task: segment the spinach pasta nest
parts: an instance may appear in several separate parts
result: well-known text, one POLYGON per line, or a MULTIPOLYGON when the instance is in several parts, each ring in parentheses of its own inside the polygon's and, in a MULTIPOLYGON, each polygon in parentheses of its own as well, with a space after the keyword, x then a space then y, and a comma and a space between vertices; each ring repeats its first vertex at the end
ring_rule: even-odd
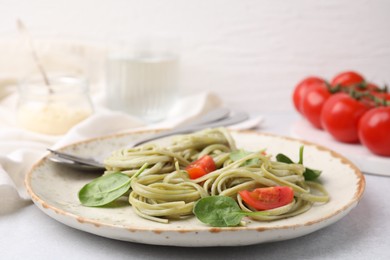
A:
POLYGON ((275 159, 263 149, 255 152, 238 149, 229 131, 224 128, 215 128, 173 137, 170 145, 162 147, 156 144, 147 144, 132 148, 115 151, 104 162, 106 170, 103 176, 86 185, 79 193, 80 201, 87 206, 101 206, 119 197, 128 196, 128 201, 138 216, 149 220, 164 223, 168 223, 170 219, 179 219, 196 216, 203 222, 215 226, 232 226, 243 224, 241 217, 246 216, 258 221, 271 221, 294 216, 308 211, 315 202, 324 203, 330 199, 324 187, 316 180, 321 171, 307 168, 303 165, 303 146, 300 151, 300 160, 297 164, 283 154, 278 154, 275 159), (101 191, 111 185, 115 185, 121 189, 113 189, 105 198, 100 191, 98 196, 92 191, 97 185, 101 191), (213 224, 207 219, 226 218, 233 215, 237 221, 230 225, 226 219, 213 224), (93 182, 101 182, 98 184, 92 185, 93 182), (113 198, 108 201, 107 196, 113 198))

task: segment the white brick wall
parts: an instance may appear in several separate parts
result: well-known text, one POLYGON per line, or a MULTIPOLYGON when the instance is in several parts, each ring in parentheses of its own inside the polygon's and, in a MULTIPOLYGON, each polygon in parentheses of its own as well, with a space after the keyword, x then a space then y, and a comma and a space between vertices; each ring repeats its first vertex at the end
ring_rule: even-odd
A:
POLYGON ((315 74, 328 78, 341 70, 353 69, 361 72, 369 79, 381 84, 386 82, 390 85, 390 0, 325 0, 321 1, 303 0, 250 1, 228 0, 223 1, 203 0, 152 0, 140 1, 118 0, 35 0, 31 1, 11 0, 0 0, 0 32, 3 37, 15 34, 15 18, 22 18, 36 37, 71 38, 86 41, 102 42, 113 41, 123 38, 130 38, 144 31, 167 31, 179 35, 182 39, 183 68, 182 89, 183 93, 190 93, 204 89, 213 89, 230 105, 237 108, 245 106, 252 113, 264 111, 279 111, 292 108, 290 97, 294 85, 306 75, 315 74))

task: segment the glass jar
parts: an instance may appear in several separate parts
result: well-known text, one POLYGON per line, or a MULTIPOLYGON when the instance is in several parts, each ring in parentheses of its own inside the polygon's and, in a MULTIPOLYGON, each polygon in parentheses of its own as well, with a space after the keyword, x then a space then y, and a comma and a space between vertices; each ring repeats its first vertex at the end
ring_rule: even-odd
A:
POLYGON ((93 113, 93 106, 88 91, 88 86, 86 80, 73 77, 58 77, 50 79, 48 86, 40 79, 27 80, 21 83, 19 87, 19 100, 17 108, 17 121, 19 126, 32 131, 45 134, 56 135, 64 134, 73 126, 86 118, 93 113))

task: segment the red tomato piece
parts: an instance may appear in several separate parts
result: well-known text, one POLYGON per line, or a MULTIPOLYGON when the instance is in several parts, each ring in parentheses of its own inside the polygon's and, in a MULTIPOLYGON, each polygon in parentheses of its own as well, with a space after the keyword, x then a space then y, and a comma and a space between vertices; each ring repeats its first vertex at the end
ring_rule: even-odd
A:
POLYGON ((390 107, 377 107, 379 108, 374 108, 367 112, 363 115, 359 122, 359 129, 358 131, 359 137, 363 145, 367 147, 369 150, 375 154, 383 156, 390 156, 390 107))
POLYGON ((347 88, 353 85, 359 84, 363 82, 364 82, 364 80, 363 76, 356 72, 352 71, 345 71, 347 72, 343 72, 335 76, 331 82, 331 85, 334 87, 339 86, 342 88, 347 88))
POLYGON ((295 88, 293 94, 293 102, 295 107, 298 112, 302 114, 302 101, 305 94, 308 90, 318 85, 322 85, 326 84, 325 80, 322 79, 317 77, 307 77, 298 84, 295 88))
POLYGON ((336 140, 343 142, 351 143, 355 143, 359 142, 358 133, 358 126, 359 120, 364 113, 369 110, 368 106, 354 99, 349 95, 345 93, 338 93, 331 96, 325 103, 322 110, 321 115, 321 121, 322 125, 326 131, 332 135, 336 140))
POLYGON ((188 173, 190 178, 194 179, 198 178, 215 170, 216 170, 216 165, 212 157, 208 155, 206 155, 189 164, 185 169, 188 173))
POLYGON ((292 188, 287 186, 276 186, 274 187, 258 188, 252 191, 245 190, 238 192, 244 202, 249 206, 257 210, 267 210, 277 208, 288 204, 292 202, 294 197, 294 192, 292 188))
POLYGON ((331 95, 327 88, 325 84, 321 85, 317 85, 307 91, 304 96, 302 104, 302 112, 306 119, 314 126, 319 129, 323 128, 321 124, 321 113, 323 106, 326 101, 331 95))

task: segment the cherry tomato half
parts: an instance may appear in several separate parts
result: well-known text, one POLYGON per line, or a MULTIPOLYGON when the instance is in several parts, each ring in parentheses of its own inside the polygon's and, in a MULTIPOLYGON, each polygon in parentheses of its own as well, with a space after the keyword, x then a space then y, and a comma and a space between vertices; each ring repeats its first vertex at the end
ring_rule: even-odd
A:
POLYGON ((364 82, 364 80, 363 76, 356 72, 352 71, 347 71, 345 72, 339 73, 339 74, 335 76, 331 82, 331 85, 334 87, 339 86, 342 88, 347 88, 353 85, 355 85, 364 82))
POLYGON ((321 113, 323 106, 326 101, 331 95, 327 88, 325 84, 321 85, 316 85, 310 89, 305 92, 302 102, 302 112, 306 119, 314 126, 319 129, 323 128, 321 124, 321 113))
POLYGON ((258 188, 252 191, 245 190, 238 192, 244 202, 249 206, 257 210, 267 210, 277 208, 291 203, 294 197, 294 193, 292 188, 287 186, 276 186, 274 187, 258 188))
POLYGON ((215 170, 216 170, 216 165, 212 157, 208 155, 206 155, 189 164, 185 169, 188 173, 190 178, 194 179, 198 178, 215 170))
POLYGON ((355 143, 359 142, 358 133, 358 126, 359 120, 364 113, 369 110, 368 106, 354 99, 349 95, 345 93, 338 93, 331 96, 325 103, 322 110, 321 115, 321 123, 325 130, 333 136, 337 140, 343 142, 351 143, 355 143))
POLYGON ((367 147, 370 151, 378 155, 386 156, 390 156, 390 107, 378 107, 372 109, 364 114, 361 118, 359 122, 359 132, 358 130, 359 137, 363 145, 367 147))
POLYGON ((298 84, 295 88, 293 94, 293 102, 295 107, 298 112, 302 114, 302 101, 305 94, 308 90, 318 85, 322 85, 321 86, 325 84, 325 80, 322 79, 317 77, 308 77, 306 78, 300 82, 298 84))

